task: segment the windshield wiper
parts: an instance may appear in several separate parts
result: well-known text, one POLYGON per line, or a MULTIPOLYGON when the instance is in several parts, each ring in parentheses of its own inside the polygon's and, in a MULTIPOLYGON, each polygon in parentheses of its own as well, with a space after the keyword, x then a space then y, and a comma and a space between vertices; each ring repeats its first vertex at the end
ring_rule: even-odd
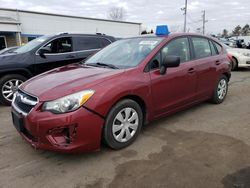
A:
POLYGON ((94 66, 98 66, 107 67, 113 69, 119 69, 119 68, 112 64, 108 64, 99 62, 95 63, 93 63, 87 64, 86 65, 94 66))

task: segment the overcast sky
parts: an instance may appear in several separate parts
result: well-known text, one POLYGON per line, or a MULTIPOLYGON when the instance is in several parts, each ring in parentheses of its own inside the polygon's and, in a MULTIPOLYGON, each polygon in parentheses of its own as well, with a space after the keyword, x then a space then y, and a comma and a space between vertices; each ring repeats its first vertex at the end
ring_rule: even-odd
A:
MULTIPOLYGON (((143 26, 148 28, 149 31, 152 27, 154 29, 156 24, 168 24, 172 30, 176 30, 181 31, 183 28, 183 13, 181 9, 184 5, 184 0, 38 0, 0 0, 0 6, 3 8, 8 8, 19 9, 43 12, 56 13, 88 17, 101 18, 107 18, 108 12, 111 7, 118 6, 123 7, 126 11, 126 21, 137 22, 143 23, 143 26)), ((196 31, 196 29, 202 26, 201 17, 201 11, 205 9, 208 22, 206 24, 207 33, 211 33, 215 34, 220 33, 224 27, 230 31, 237 25, 245 25, 246 23, 250 23, 250 0, 188 0, 188 14, 187 18, 188 22, 187 28, 191 31, 196 31)))

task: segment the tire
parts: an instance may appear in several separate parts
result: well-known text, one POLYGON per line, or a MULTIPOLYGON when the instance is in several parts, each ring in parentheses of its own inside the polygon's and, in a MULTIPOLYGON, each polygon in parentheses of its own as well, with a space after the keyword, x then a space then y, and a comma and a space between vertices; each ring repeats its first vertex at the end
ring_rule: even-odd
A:
POLYGON ((216 85, 216 87, 214 91, 213 96, 211 100, 211 102, 215 104, 219 104, 223 102, 225 99, 227 95, 228 89, 228 78, 224 75, 222 75, 218 81, 216 85))
POLYGON ((238 63, 237 59, 233 57, 231 63, 231 71, 236 71, 238 68, 238 63))
POLYGON ((6 75, 1 78, 0 79, 0 103, 2 103, 4 105, 11 105, 11 102, 13 98, 13 94, 17 91, 18 87, 25 81, 28 79, 24 77, 24 76, 16 74, 9 74, 11 75, 6 75), (12 86, 11 87, 11 82, 14 85, 12 86), (7 96, 10 95, 9 97, 7 96))
POLYGON ((106 119, 104 128, 103 133, 103 139, 106 144, 107 145, 111 148, 116 150, 124 148, 128 146, 134 142, 139 134, 142 126, 143 124, 143 115, 142 110, 139 104, 134 101, 129 99, 125 99, 117 103, 110 111, 106 119), (131 119, 130 121, 128 120, 131 119))

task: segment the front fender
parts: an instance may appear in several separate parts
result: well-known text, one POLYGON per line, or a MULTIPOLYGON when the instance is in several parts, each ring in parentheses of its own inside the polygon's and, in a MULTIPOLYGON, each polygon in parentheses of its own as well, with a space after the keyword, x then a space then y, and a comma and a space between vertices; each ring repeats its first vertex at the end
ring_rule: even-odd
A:
POLYGON ((85 105, 88 108, 96 112, 105 117, 106 117, 111 108, 119 101, 124 98, 131 96, 135 96, 140 98, 145 104, 147 110, 148 118, 152 114, 151 110, 152 108, 151 91, 150 82, 150 78, 149 73, 136 73, 137 70, 133 71, 129 71, 121 76, 110 80, 97 86, 94 90, 95 90, 95 94, 91 98, 85 105))

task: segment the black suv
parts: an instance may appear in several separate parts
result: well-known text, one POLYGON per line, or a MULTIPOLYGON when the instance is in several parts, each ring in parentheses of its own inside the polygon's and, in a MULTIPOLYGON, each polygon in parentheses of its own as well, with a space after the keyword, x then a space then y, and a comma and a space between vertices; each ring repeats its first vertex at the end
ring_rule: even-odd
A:
POLYGON ((19 48, 12 53, 7 55, 0 56, 0 102, 6 105, 10 105, 13 98, 14 93, 23 82, 32 77, 39 74, 52 69, 69 64, 79 62, 83 60, 97 51, 115 41, 115 38, 113 37, 101 34, 90 35, 88 34, 70 34, 64 33, 60 34, 51 36, 43 36, 33 40, 25 45, 19 48))

